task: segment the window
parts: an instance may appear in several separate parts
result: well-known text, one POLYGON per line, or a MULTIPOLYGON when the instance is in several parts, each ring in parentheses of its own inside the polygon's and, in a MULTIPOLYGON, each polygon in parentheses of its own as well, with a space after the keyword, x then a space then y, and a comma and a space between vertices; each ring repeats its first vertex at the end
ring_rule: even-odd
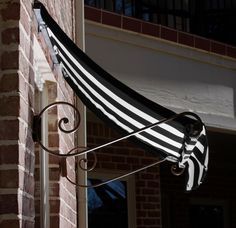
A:
POLYGON ((101 8, 128 16, 135 17, 148 22, 157 23, 179 30, 199 35, 208 38, 234 45, 236 44, 236 30, 231 28, 236 27, 236 0, 85 0, 85 4, 99 8, 101 8))
POLYGON ((191 203, 189 210, 190 212, 190 227, 193 228, 200 228, 198 227, 205 228, 213 227, 216 228, 225 228, 227 223, 227 208, 225 203, 223 202, 210 202, 198 201, 200 202, 195 202, 191 203))
MULTIPOLYGON (((98 187, 88 189, 88 228, 94 228, 99 227, 108 228, 112 227, 113 228, 131 228, 135 227, 135 218, 134 213, 135 209, 134 188, 134 182, 132 177, 128 177, 128 178, 120 180, 113 181, 105 185, 98 187)), ((88 179, 88 184, 91 185, 99 184, 105 180, 112 178, 113 175, 109 175, 96 174, 96 175, 88 179)))

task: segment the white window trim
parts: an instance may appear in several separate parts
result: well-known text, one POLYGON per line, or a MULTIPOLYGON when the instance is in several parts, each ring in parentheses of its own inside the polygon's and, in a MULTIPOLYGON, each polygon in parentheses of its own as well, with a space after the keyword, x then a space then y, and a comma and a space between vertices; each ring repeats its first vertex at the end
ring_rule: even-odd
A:
MULTIPOLYGON (((42 49, 35 35, 33 41, 34 59, 35 83, 39 92, 39 111, 41 111, 44 107, 48 105, 48 90, 47 81, 54 82, 56 81, 49 65, 46 59, 42 49)), ((49 165, 48 167, 49 161, 49 154, 40 147, 39 149, 40 169, 40 224, 41 228, 50 228, 50 213, 49 192, 49 165)), ((48 116, 47 111, 42 117, 41 122, 42 120, 41 127, 41 141, 44 146, 48 149, 48 116)))

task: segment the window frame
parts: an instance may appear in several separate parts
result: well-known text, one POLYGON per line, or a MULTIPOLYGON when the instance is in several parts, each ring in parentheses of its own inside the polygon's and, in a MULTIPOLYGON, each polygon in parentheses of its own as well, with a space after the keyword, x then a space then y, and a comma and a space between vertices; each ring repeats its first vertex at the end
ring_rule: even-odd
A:
POLYGON ((199 205, 214 206, 221 206, 223 209, 224 228, 227 228, 229 224, 229 206, 227 200, 215 199, 214 199, 192 198, 190 201, 189 206, 199 205))
MULTIPOLYGON (((134 175, 131 175, 124 178, 119 179, 120 181, 124 181, 126 182, 127 190, 127 202, 128 220, 128 228, 136 228, 136 204, 135 177, 134 175)), ((108 170, 106 171, 99 171, 88 173, 88 178, 95 179, 109 180, 114 178, 124 173, 118 171, 116 172, 110 171, 112 170, 108 170)))

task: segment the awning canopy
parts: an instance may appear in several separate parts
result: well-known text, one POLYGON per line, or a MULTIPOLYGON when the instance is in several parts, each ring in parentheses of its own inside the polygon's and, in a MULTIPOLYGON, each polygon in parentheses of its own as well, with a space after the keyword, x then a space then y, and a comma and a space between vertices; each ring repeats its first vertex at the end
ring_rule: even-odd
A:
POLYGON ((153 127, 148 128, 132 137, 138 144, 158 156, 163 156, 168 160, 177 164, 181 168, 187 167, 188 171, 186 181, 186 190, 189 191, 198 187, 202 182, 205 176, 208 166, 208 146, 205 126, 196 114, 184 113, 192 116, 182 115, 178 116, 176 113, 149 100, 136 92, 119 81, 99 66, 82 51, 75 44, 62 30, 49 14, 45 8, 41 3, 35 3, 34 8, 35 13, 39 26, 39 30, 44 31, 43 36, 52 51, 52 58, 54 62, 58 64, 66 81, 86 106, 104 121, 124 134, 130 134, 153 124, 163 121, 163 119, 171 119, 169 121, 153 127))

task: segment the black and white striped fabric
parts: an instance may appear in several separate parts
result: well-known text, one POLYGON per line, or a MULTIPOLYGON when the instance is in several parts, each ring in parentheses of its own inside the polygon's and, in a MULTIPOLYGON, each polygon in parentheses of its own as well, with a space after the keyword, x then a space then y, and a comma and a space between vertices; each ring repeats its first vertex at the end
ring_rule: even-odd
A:
MULTIPOLYGON (((125 85, 113 77, 96 64, 71 41, 50 16, 44 7, 41 3, 36 3, 35 8, 36 16, 39 24, 46 30, 50 43, 55 55, 53 58, 57 60, 60 65, 64 78, 87 107, 103 120, 109 123, 114 127, 124 133, 130 133, 146 126, 160 121, 166 118, 170 118, 177 114, 155 103, 142 96, 125 85)), ((196 137, 192 137, 186 133, 186 126, 197 121, 190 118, 186 117, 182 117, 152 128, 150 128, 131 138, 147 149, 156 154, 164 157, 170 161, 178 164, 180 168, 187 167, 188 171, 186 187, 187 191, 197 188, 202 182, 206 173, 208 165, 208 147, 205 127, 202 123, 200 134, 196 137)))

